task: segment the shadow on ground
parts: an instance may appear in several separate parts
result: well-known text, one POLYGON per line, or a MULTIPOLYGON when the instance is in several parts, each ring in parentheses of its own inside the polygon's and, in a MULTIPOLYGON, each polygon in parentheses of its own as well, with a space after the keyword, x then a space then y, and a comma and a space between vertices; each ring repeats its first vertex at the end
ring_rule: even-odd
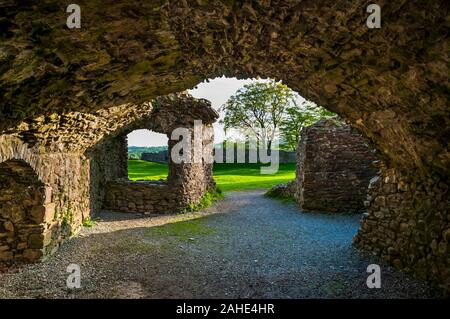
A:
POLYGON ((97 227, 84 230, 43 263, 11 268, 0 275, 0 297, 7 298, 254 298, 424 298, 441 297, 440 293, 406 274, 389 267, 376 258, 359 252, 351 246, 352 238, 358 229, 360 216, 300 213, 294 204, 286 204, 264 197, 262 190, 227 194, 226 198, 204 212, 196 214, 156 217, 146 217, 113 213, 102 213, 97 227), (368 289, 366 283, 367 276, 366 267, 373 262, 382 266, 382 289, 368 289), (82 289, 71 290, 66 287, 67 272, 66 267, 72 263, 80 265, 82 289))

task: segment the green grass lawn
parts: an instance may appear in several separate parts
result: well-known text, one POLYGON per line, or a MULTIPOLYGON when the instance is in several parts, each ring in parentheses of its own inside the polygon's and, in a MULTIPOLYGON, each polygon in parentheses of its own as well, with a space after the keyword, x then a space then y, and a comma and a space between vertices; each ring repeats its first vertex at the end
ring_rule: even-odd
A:
POLYGON ((128 174, 130 180, 153 180, 166 179, 168 174, 168 164, 162 164, 140 160, 128 160, 128 174))
MULTIPOLYGON (((277 173, 264 175, 260 173, 261 164, 214 164, 214 178, 219 188, 224 192, 249 189, 264 188, 269 188, 277 184, 287 182, 295 178, 295 163, 281 164, 277 173)), ((166 164, 153 163, 140 160, 128 160, 129 172, 129 178, 132 180, 157 180, 167 178, 168 168, 166 164)))

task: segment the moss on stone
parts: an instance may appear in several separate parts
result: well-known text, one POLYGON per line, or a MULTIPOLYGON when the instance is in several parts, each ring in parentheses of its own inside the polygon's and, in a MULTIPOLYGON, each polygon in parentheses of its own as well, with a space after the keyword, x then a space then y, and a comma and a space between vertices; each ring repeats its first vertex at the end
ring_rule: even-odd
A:
POLYGON ((175 239, 182 242, 192 242, 197 240, 201 237, 207 236, 213 234, 216 230, 211 226, 207 223, 205 218, 198 218, 189 220, 174 222, 160 226, 149 228, 145 233, 145 238, 151 238, 156 237, 160 240, 166 238, 170 238, 175 239))
POLYGON ((187 207, 186 206, 185 212, 195 212, 206 208, 212 205, 218 200, 223 198, 223 196, 222 191, 218 188, 214 188, 205 193, 201 199, 197 202, 196 203, 190 202, 187 207))

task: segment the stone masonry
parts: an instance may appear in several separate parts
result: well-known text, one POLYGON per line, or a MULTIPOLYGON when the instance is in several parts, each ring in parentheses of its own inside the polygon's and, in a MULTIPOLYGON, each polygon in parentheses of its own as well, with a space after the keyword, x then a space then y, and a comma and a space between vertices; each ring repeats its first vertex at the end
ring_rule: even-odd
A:
POLYGON ((370 165, 375 158, 365 139, 348 125, 339 123, 336 119, 322 120, 313 125, 302 130, 297 152, 297 192, 296 197, 299 204, 303 210, 335 212, 360 211, 364 208, 364 202, 370 178, 374 176, 376 172, 370 165))
MULTIPOLYGON (((78 218, 90 211, 90 167, 93 162, 83 154, 106 135, 134 121, 149 110, 143 103, 157 97, 186 90, 207 79, 224 75, 241 78, 261 77, 281 80, 304 97, 335 112, 368 137, 376 148, 386 159, 390 167, 421 189, 435 183, 449 187, 450 167, 449 135, 450 121, 449 111, 448 0, 393 1, 381 0, 377 3, 382 7, 382 29, 367 29, 367 0, 335 0, 331 8, 326 0, 308 1, 286 0, 275 1, 184 1, 172 0, 156 1, 116 0, 107 3, 80 0, 79 5, 90 9, 83 11, 83 20, 88 21, 89 27, 74 30, 64 27, 67 3, 55 0, 39 1, 32 5, 27 1, 12 0, 0 2, 0 163, 12 157, 26 160, 45 184, 52 183, 57 210, 61 211, 61 203, 71 202, 71 206, 64 209, 66 215, 78 218)), ((448 196, 437 199, 434 192, 420 190, 415 206, 411 207, 405 200, 399 202, 396 212, 411 221, 411 233, 425 233, 417 221, 424 213, 417 203, 427 203, 428 219, 448 220, 448 196)), ((407 257, 416 249, 414 255, 423 257, 422 244, 398 251, 402 261, 417 273, 426 272, 433 283, 444 284, 441 276, 433 276, 434 269, 407 257)), ((382 232, 390 217, 371 226, 373 236, 382 232)), ((374 240, 373 245, 365 235, 364 247, 381 249, 387 242, 374 240)), ((428 233, 429 238, 447 238, 443 223, 438 237, 428 233)), ((449 256, 434 250, 444 260, 449 256)), ((104 169, 98 174, 112 175, 104 169)))
POLYGON ((17 160, 10 160, 0 164, 0 260, 9 260, 14 259, 19 260, 32 261, 37 260, 44 256, 45 252, 52 240, 52 235, 57 226, 54 220, 55 204, 51 202, 52 190, 50 187, 46 187, 39 179, 31 167, 23 161, 17 160))
MULTIPOLYGON (((170 155, 178 141, 170 138, 174 129, 181 127, 187 130, 191 140, 192 149, 186 158, 186 162, 176 163, 168 156, 169 173, 166 181, 130 181, 121 174, 116 178, 110 180, 107 184, 104 207, 110 210, 125 212, 136 212, 150 214, 170 213, 183 211, 191 204, 196 204, 206 192, 215 186, 212 176, 212 163, 206 163, 202 157, 195 163, 194 158, 195 149, 205 156, 213 157, 213 146, 214 138, 212 124, 218 117, 217 112, 208 105, 193 103, 184 107, 182 105, 172 104, 162 109, 155 109, 149 118, 137 124, 116 138, 122 141, 122 147, 117 148, 116 155, 120 161, 107 163, 117 168, 123 167, 122 171, 126 170, 125 164, 127 159, 126 142, 126 136, 130 130, 147 128, 159 133, 167 134, 169 140, 167 153, 170 155), (194 143, 194 120, 201 120, 201 127, 200 144, 194 143)), ((100 152, 107 155, 107 150, 100 152)))
POLYGON ((370 182, 366 203, 367 213, 362 222, 361 228, 354 239, 355 245, 360 248, 378 254, 396 267, 408 271, 412 271, 421 279, 436 283, 443 289, 450 290, 450 221, 449 214, 450 202, 449 189, 446 181, 441 179, 437 176, 423 180, 417 179, 412 172, 403 171, 393 168, 382 162, 378 162, 379 173, 370 182))
MULTIPOLYGON (((127 104, 92 113, 74 112, 39 117, 31 121, 24 122, 0 135, 0 258, 4 260, 18 259, 29 260, 38 260, 53 252, 65 240, 77 232, 83 220, 94 215, 103 205, 106 190, 110 181, 127 178, 127 147, 125 138, 128 133, 137 128, 148 128, 156 131, 169 132, 174 128, 187 123, 182 120, 201 119, 208 129, 218 116, 206 100, 197 100, 185 94, 178 94, 155 99, 150 103, 135 105, 127 104)), ((175 193, 180 206, 200 199, 206 190, 214 185, 210 166, 202 164, 181 164, 171 169, 173 182, 182 185, 175 193)), ((164 212, 164 207, 155 211, 164 212)))

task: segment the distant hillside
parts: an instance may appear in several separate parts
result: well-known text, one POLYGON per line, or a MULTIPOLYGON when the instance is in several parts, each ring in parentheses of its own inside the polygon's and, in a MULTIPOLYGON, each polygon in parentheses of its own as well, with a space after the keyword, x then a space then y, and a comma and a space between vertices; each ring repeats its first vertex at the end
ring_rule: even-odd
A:
POLYGON ((143 152, 144 153, 157 153, 168 149, 168 147, 166 146, 145 147, 130 146, 128 148, 128 158, 131 159, 140 159, 143 152))

